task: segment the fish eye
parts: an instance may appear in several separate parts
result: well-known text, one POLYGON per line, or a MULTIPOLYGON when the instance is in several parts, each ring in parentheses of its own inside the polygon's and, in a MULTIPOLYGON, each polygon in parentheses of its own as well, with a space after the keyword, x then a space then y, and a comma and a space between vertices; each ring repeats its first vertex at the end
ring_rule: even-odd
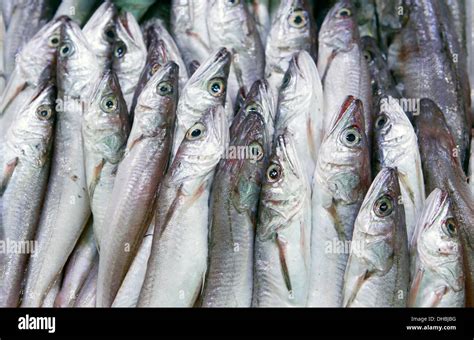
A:
POLYGON ((274 163, 270 165, 267 170, 266 173, 267 180, 271 183, 277 182, 281 177, 281 169, 280 165, 274 163))
POLYGON ((114 50, 114 53, 115 57, 120 58, 122 58, 125 54, 127 50, 126 45, 121 41, 119 42, 118 42, 114 50))
POLYGON ((225 83, 224 79, 220 78, 213 78, 215 79, 211 79, 208 86, 208 91, 211 95, 215 97, 219 97, 223 95, 225 91, 225 83))
POLYGON ((387 195, 385 195, 381 197, 375 202, 374 208, 375 214, 379 217, 386 217, 390 215, 392 213, 393 209, 393 201, 391 197, 387 195))
POLYGON ((373 55, 369 50, 365 50, 363 53, 363 55, 365 59, 367 62, 371 62, 373 59, 373 55))
POLYGON ((343 131, 342 136, 342 143, 349 147, 357 146, 361 142, 362 138, 361 134, 358 128, 356 127, 350 127, 343 131))
POLYGON ((151 76, 156 73, 159 69, 160 68, 160 64, 156 63, 155 64, 154 63, 150 69, 150 76, 151 76))
POLYGON ((289 24, 293 27, 298 28, 302 28, 306 26, 307 20, 307 14, 302 10, 298 9, 291 13, 288 19, 289 24))
POLYGON ((60 38, 58 34, 54 34, 49 38, 48 45, 51 47, 56 47, 58 46, 60 42, 60 38))
POLYGON ((262 159, 264 155, 263 148, 263 147, 259 142, 255 141, 253 141, 249 146, 251 157, 251 159, 256 160, 258 161, 262 159))
POLYGON ((64 42, 66 43, 63 43, 59 50, 60 51, 60 55, 63 59, 64 58, 71 56, 74 52, 74 49, 72 44, 68 42, 64 42))
POLYGON ((37 117, 41 120, 49 120, 52 116, 52 110, 50 106, 46 105, 41 105, 36 109, 36 113, 37 117))
POLYGON ((240 2, 240 0, 227 0, 228 7, 229 6, 234 6, 239 4, 240 2))
POLYGON ((252 102, 246 106, 245 110, 247 114, 254 113, 260 113, 261 111, 260 105, 254 102, 252 102))
POLYGON ((186 136, 187 139, 192 141, 195 140, 202 138, 204 135, 206 129, 204 125, 203 124, 198 122, 198 123, 195 124, 187 131, 186 136))
POLYGON ((173 87, 171 83, 167 81, 161 81, 157 86, 157 93, 162 96, 172 94, 173 92, 173 87))
POLYGON ((379 129, 383 128, 386 124, 388 121, 388 117, 384 114, 380 114, 375 123, 376 128, 379 129))
POLYGON ((114 27, 113 26, 109 26, 104 32, 105 39, 109 41, 109 42, 113 42, 114 41, 116 36, 114 27))
POLYGON ((100 105, 101 108, 104 112, 111 113, 117 110, 118 106, 118 102, 116 97, 114 96, 106 96, 101 100, 100 105))
POLYGON ((346 18, 351 16, 352 14, 351 10, 347 8, 342 8, 337 12, 336 17, 339 18, 346 18))
POLYGON ((448 218, 444 223, 444 227, 443 229, 446 235, 450 237, 455 237, 457 234, 457 226, 454 219, 452 218, 448 218))

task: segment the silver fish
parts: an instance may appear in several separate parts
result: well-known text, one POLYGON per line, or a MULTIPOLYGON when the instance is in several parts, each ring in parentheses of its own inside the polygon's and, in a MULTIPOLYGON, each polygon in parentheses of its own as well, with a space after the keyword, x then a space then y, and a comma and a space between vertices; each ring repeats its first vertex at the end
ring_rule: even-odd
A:
POLYGON ((311 218, 311 190, 304 171, 297 154, 291 135, 286 133, 277 137, 274 151, 266 171, 260 198, 259 217, 255 240, 255 247, 254 264, 255 268, 252 307, 299 307, 306 306, 309 284, 310 266, 311 218))
POLYGON ((151 212, 154 207, 155 196, 165 171, 167 167, 172 139, 172 131, 178 97, 178 66, 171 61, 158 70, 149 81, 140 95, 135 112, 135 117, 123 159, 118 169, 110 203, 105 215, 105 220, 108 224, 107 231, 101 243, 101 248, 97 290, 97 307, 110 307, 139 247, 140 243, 152 217, 151 212))
POLYGON ((145 65, 147 51, 140 27, 131 13, 126 12, 119 16, 116 25, 116 40, 113 52, 112 63, 112 68, 116 73, 119 80, 121 89, 129 111, 133 100, 134 92, 142 71, 145 65))
POLYGON ((123 157, 130 129, 130 124, 126 104, 122 95, 118 79, 113 71, 106 71, 97 81, 92 88, 88 98, 87 107, 83 116, 82 129, 87 187, 93 218, 93 227, 95 236, 100 250, 104 236, 111 221, 105 219, 106 210, 110 201, 119 164, 123 157))
POLYGON ((343 279, 348 257, 348 245, 352 238, 354 222, 371 181, 369 148, 367 138, 364 131, 363 105, 361 101, 349 96, 341 107, 338 115, 334 117, 331 127, 326 134, 321 146, 313 179, 312 214, 311 268, 310 289, 308 301, 309 306, 341 307, 343 300, 343 279))
POLYGON ((276 135, 282 134, 286 131, 292 135, 299 160, 307 176, 308 183, 312 183, 312 179, 320 146, 324 135, 324 127, 323 122, 324 114, 323 107, 324 101, 322 85, 315 63, 309 53, 305 51, 301 51, 292 58, 290 62, 289 68, 283 80, 279 96, 277 117, 276 124, 276 135))
POLYGON ((271 25, 270 14, 269 12, 270 8, 270 4, 271 0, 251 0, 248 4, 249 11, 253 16, 256 23, 260 38, 263 46, 266 46, 267 37, 269 33, 271 25))
MULTIPOLYGON (((227 81, 231 59, 230 52, 223 47, 217 51, 198 68, 188 81, 181 94, 176 114, 176 119, 175 130, 173 138, 172 159, 174 156, 186 133, 191 126, 202 118, 203 113, 211 107, 219 105, 224 105, 226 97, 227 81)), ((229 116, 229 121, 233 117, 229 116)))
POLYGON ((344 279, 344 295, 343 306, 348 307, 405 307, 408 294, 409 276, 409 266, 408 245, 403 204, 399 201, 400 189, 398 182, 397 170, 392 168, 383 168, 375 178, 363 202, 355 222, 351 248, 344 279))
POLYGON ((428 197, 418 223, 415 241, 412 245, 414 262, 410 292, 408 303, 408 307, 465 307, 465 281, 463 267, 463 249, 460 241, 458 224, 453 212, 452 203, 447 192, 436 188, 428 197))
POLYGON ((228 143, 228 126, 223 105, 217 105, 207 110, 201 120, 197 122, 188 130, 164 179, 159 192, 157 209, 155 215, 156 223, 151 253, 143 286, 140 295, 138 306, 143 307, 149 306, 160 307, 192 307, 196 301, 204 281, 207 266, 208 246, 208 235, 209 195, 215 169, 228 143))
POLYGON ((45 297, 41 306, 41 308, 51 308, 55 307, 54 303, 58 294, 60 290, 61 284, 61 274, 55 281, 52 286, 49 290, 45 297))
POLYGON ((91 308, 96 306, 96 300, 97 284, 99 263, 99 259, 96 258, 94 265, 90 271, 85 282, 84 283, 76 300, 74 307, 82 307, 91 308))
POLYGON ((208 4, 208 11, 207 22, 209 31, 213 33, 209 35, 211 46, 222 46, 227 48, 232 54, 232 63, 228 81, 227 92, 230 96, 232 103, 234 103, 236 99, 238 91, 242 88, 246 93, 256 80, 263 78, 265 66, 265 54, 264 47, 261 41, 254 18, 249 12, 246 4, 242 1, 231 1, 211 0, 208 4))
POLYGON ((61 29, 61 43, 57 68, 58 96, 61 105, 57 105, 57 120, 51 171, 36 238, 39 245, 30 260, 22 306, 40 306, 47 292, 63 268, 90 216, 89 199, 86 186, 81 128, 83 109, 81 96, 85 93, 89 93, 90 84, 100 71, 95 55, 90 51, 78 24, 68 20, 61 29))
MULTIPOLYGON (((3 241, 10 241, 18 244, 27 243, 33 245, 33 249, 27 250, 31 252, 35 251, 33 241, 41 210, 42 201, 46 190, 51 159, 54 128, 56 117, 55 111, 56 89, 52 83, 48 82, 38 86, 38 90, 25 104, 22 110, 18 112, 5 137, 4 152, 1 156, 0 167, 0 235, 3 241)), ((21 284, 26 267, 29 253, 7 253, 0 256, 0 270, 1 274, 0 287, 0 306, 7 307, 17 307, 19 303, 21 284)))

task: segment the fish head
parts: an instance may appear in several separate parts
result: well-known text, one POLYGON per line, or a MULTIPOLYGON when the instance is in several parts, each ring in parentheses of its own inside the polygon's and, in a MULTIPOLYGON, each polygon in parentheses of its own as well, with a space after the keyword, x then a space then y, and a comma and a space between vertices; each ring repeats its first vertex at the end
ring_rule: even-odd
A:
POLYGON ((392 266, 395 254, 401 252, 397 248, 402 243, 396 241, 400 239, 406 244, 405 216, 403 207, 398 179, 397 170, 393 168, 382 168, 374 180, 361 206, 355 225, 355 231, 358 235, 353 240, 351 248, 355 255, 364 259, 369 266, 371 271, 377 271, 383 273, 387 273, 392 266), (403 231, 405 235, 398 235, 403 231))
POLYGON ((131 73, 139 73, 144 66, 147 50, 143 37, 141 29, 135 17, 130 12, 126 12, 119 16, 116 26, 116 38, 113 53, 113 68, 122 72, 131 73))
POLYGON ((91 141, 90 145, 85 144, 86 148, 91 148, 97 153, 102 155, 104 159, 113 164, 117 163, 121 160, 126 143, 130 128, 130 123, 126 103, 123 97, 118 79, 113 71, 108 70, 99 78, 93 87, 89 97, 89 101, 83 116, 83 133, 88 136, 84 141, 91 141))
POLYGON ((321 27, 319 36, 320 48, 322 44, 327 49, 334 52, 341 51, 348 51, 354 43, 356 43, 359 35, 357 26, 355 8, 350 0, 340 0, 332 7, 326 16, 321 27))
POLYGON ((102 65, 106 65, 111 62, 110 57, 116 38, 116 30, 115 23, 117 19, 118 12, 116 7, 111 1, 105 1, 94 13, 83 27, 83 32, 86 39, 89 44, 91 49, 95 54, 102 65))
POLYGON ((7 140, 14 140, 13 145, 19 152, 23 159, 38 167, 42 167, 46 162, 52 144, 56 114, 55 110, 56 92, 56 86, 50 81, 43 81, 39 86, 16 116, 8 133, 13 137, 7 140))
MULTIPOLYGON (((84 94, 89 92, 91 83, 93 83, 95 78, 99 76, 100 72, 99 64, 95 55, 90 49, 88 44, 78 24, 69 19, 62 27, 61 34, 61 44, 59 47, 57 67, 57 79, 60 92, 73 99, 81 98, 84 94)), ((85 102, 88 98, 82 98, 85 102)))
POLYGON ((195 123, 186 133, 178 149, 174 160, 169 172, 171 182, 176 184, 188 182, 191 187, 184 185, 183 187, 185 191, 194 192, 196 185, 200 185, 212 176, 214 170, 222 156, 228 144, 228 123, 223 105, 217 105, 208 109, 204 114, 201 120, 195 123))
POLYGON ((228 26, 233 22, 239 22, 244 21, 247 15, 247 9, 245 1, 241 0, 210 0, 208 6, 208 10, 212 19, 213 24, 224 25, 228 26))
POLYGON ((276 139, 275 148, 265 172, 262 188, 261 203, 260 225, 262 226, 258 231, 258 235, 262 240, 272 238, 278 230, 287 226, 293 218, 302 214, 305 209, 305 203, 308 198, 308 184, 295 148, 294 142, 289 132, 285 132, 276 139))
POLYGON ((452 203, 447 192, 436 188, 428 197, 415 230, 416 241, 413 245, 416 249, 416 253, 422 265, 432 270, 442 277, 445 281, 453 290, 458 291, 462 289, 464 284, 464 277, 462 265, 462 249, 459 232, 460 234, 459 224, 453 213, 452 203))
POLYGON ((352 96, 348 96, 344 102, 338 114, 334 116, 330 129, 327 133, 321 145, 317 165, 317 174, 320 184, 324 186, 334 200, 349 204, 356 202, 363 198, 370 183, 370 170, 368 145, 368 141, 364 131, 363 105, 361 101, 352 96))
POLYGON ((179 93, 178 89, 179 69, 178 65, 173 62, 168 62, 157 70, 155 72, 144 87, 137 100, 137 105, 135 109, 134 129, 138 129, 136 133, 142 136, 154 136, 160 133, 166 133, 172 128, 175 119, 176 109, 179 93))

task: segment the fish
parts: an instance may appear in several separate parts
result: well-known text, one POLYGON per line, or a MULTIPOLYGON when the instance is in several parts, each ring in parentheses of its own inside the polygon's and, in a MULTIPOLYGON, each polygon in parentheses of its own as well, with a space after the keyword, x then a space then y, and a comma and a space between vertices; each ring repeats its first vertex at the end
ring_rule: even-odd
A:
POLYGON ((43 302, 41 306, 41 308, 52 308, 54 307, 54 303, 58 293, 59 293, 61 285, 61 277, 57 278, 59 279, 56 279, 52 286, 45 297, 43 302))
POLYGON ((80 236, 90 216, 89 199, 86 186, 81 128, 83 111, 82 105, 83 93, 89 93, 90 84, 98 74, 98 64, 95 56, 89 48, 80 28, 75 22, 68 20, 61 27, 59 54, 57 68, 58 101, 56 107, 57 113, 51 170, 48 182, 48 187, 44 201, 36 236, 37 246, 34 256, 30 257, 22 306, 27 307, 41 306, 45 295, 60 273, 80 236))
POLYGON ((99 255, 97 249, 96 241, 94 235, 91 219, 82 234, 69 258, 67 263, 63 271, 63 279, 54 302, 54 307, 73 307, 90 271, 97 260, 99 255))
POLYGON ((339 113, 339 109, 349 94, 363 101, 365 130, 370 146, 372 137, 372 101, 369 71, 360 42, 354 7, 349 0, 340 0, 329 11, 321 27, 319 37, 319 52, 317 66, 322 82, 324 91, 325 131, 329 131, 331 122, 339 113))
POLYGON ((339 114, 334 117, 331 127, 327 132, 321 145, 313 178, 312 189, 311 274, 308 301, 308 306, 315 307, 341 307, 343 302, 343 292, 344 274, 349 254, 347 249, 352 237, 355 220, 371 182, 370 159, 368 140, 365 131, 362 101, 349 95, 340 108, 339 114))
POLYGON ((94 265, 90 271, 85 282, 84 283, 76 300, 74 307, 90 308, 95 307, 96 303, 97 282, 99 263, 99 259, 96 257, 94 265))
POLYGON ((168 165, 176 107, 178 99, 178 67, 174 62, 169 62, 159 69, 148 82, 138 99, 134 120, 123 158, 118 168, 111 198, 104 219, 108 224, 106 232, 101 243, 96 303, 98 307, 110 307, 130 266, 151 219, 156 194, 168 165))
POLYGON ((155 18, 156 19, 151 19, 142 24, 142 28, 145 40, 147 43, 149 54, 153 53, 153 49, 150 43, 154 40, 158 40, 162 42, 163 46, 163 51, 166 61, 174 61, 179 67, 179 91, 182 91, 189 78, 187 69, 184 61, 174 39, 168 31, 163 21, 155 18))
MULTIPOLYGON (((474 137, 471 137, 471 146, 470 148, 471 152, 468 170, 468 179, 471 190, 471 194, 473 198, 474 196, 474 137)), ((471 135, 474 136, 474 134, 472 131, 471 135)))
MULTIPOLYGON (((175 128, 173 137, 172 158, 173 159, 188 129, 201 119, 204 113, 208 108, 219 105, 224 105, 226 100, 227 80, 229 73, 231 58, 230 52, 224 48, 220 48, 195 71, 186 84, 181 94, 177 109, 175 128)), ((232 119, 231 114, 228 114, 228 121, 232 119)))
POLYGON ((270 29, 271 23, 269 10, 270 8, 270 4, 271 0, 252 0, 247 3, 249 12, 253 15, 260 38, 263 46, 266 46, 267 37, 270 29))
POLYGON ((112 194, 119 164, 124 155, 128 136, 130 132, 130 123, 126 104, 121 91, 118 78, 113 71, 106 71, 91 88, 91 93, 87 96, 88 100, 87 107, 83 115, 82 128, 82 133, 84 149, 85 171, 87 187, 93 219, 93 230, 99 249, 110 224, 110 220, 106 220, 106 212, 109 203, 112 199, 112 194))
POLYGON ((292 135, 298 157, 306 174, 308 179, 308 183, 312 183, 312 179, 320 146, 324 135, 324 100, 322 84, 314 61, 309 53, 304 50, 294 55, 290 62, 288 70, 283 80, 279 95, 275 135, 281 135, 286 131, 292 135))
POLYGON ((404 207, 399 198, 401 192, 396 168, 384 167, 378 174, 371 185, 358 214, 354 226, 354 230, 344 280, 344 291, 343 307, 406 307, 409 282, 409 256, 404 207))
POLYGON ((147 50, 140 27, 133 15, 129 12, 125 12, 118 17, 116 24, 116 35, 112 59, 112 68, 117 75, 119 80, 121 89, 129 111, 132 104, 135 88, 139 80, 142 71, 145 65, 147 50))
POLYGON ((461 164, 465 165, 470 139, 470 131, 471 127, 466 109, 466 100, 462 86, 462 79, 456 68, 449 43, 444 37, 452 33, 444 28, 443 21, 438 14, 438 1, 426 0, 416 2, 405 0, 404 4, 407 12, 404 25, 400 33, 401 46, 396 57, 399 67, 393 70, 396 81, 402 83, 404 88, 403 97, 416 99, 428 98, 434 101, 440 108, 444 115, 449 128, 454 137, 460 153, 461 164), (446 91, 447 87, 451 91, 446 91))
POLYGON ((278 94, 281 83, 289 65, 290 60, 294 54, 302 50, 307 51, 316 61, 317 53, 317 37, 315 24, 310 11, 307 1, 301 0, 289 0, 287 1, 281 1, 272 20, 265 48, 265 77, 271 86, 273 93, 278 94))
POLYGON ((260 206, 254 246, 254 289, 252 303, 252 307, 305 307, 307 302, 311 264, 310 263, 311 223, 311 190, 296 150, 294 141, 289 133, 285 133, 276 138, 274 148, 265 175, 260 196, 260 206))
POLYGON ((17 54, 21 51, 26 44, 53 16, 56 8, 58 4, 58 0, 49 1, 43 0, 36 1, 24 0, 19 0, 14 6, 6 28, 4 51, 5 71, 8 78, 13 71, 16 61, 17 54))
POLYGON ((435 188, 428 197, 417 226, 417 238, 412 245, 414 266, 408 302, 408 307, 465 307, 465 283, 463 261, 463 249, 460 238, 460 228, 455 216, 452 202, 449 195, 446 191, 435 188))
POLYGON ((94 52, 98 61, 100 68, 104 71, 111 68, 113 51, 115 46, 115 39, 117 38, 116 25, 118 14, 117 8, 110 1, 106 1, 100 6, 99 6, 86 23, 82 30, 91 50, 94 52))
POLYGON ((461 165, 461 156, 456 146, 454 138, 439 106, 432 100, 423 97, 420 102, 420 115, 414 117, 424 176, 426 194, 430 193, 437 188, 447 192, 451 201, 452 211, 458 225, 461 244, 464 249, 463 254, 466 300, 467 306, 474 306, 474 201, 465 174, 461 165))
POLYGON ((144 281, 138 302, 138 307, 193 307, 202 289, 207 268, 208 246, 208 222, 209 211, 208 202, 215 169, 228 143, 228 124, 223 105, 216 105, 206 110, 202 118, 191 127, 185 135, 174 160, 171 164, 160 188, 155 216, 156 221, 151 252, 144 281))
POLYGON ((265 117, 260 113, 261 107, 248 112, 244 106, 238 114, 244 117, 235 121, 238 126, 231 126, 229 150, 219 162, 214 178, 210 200, 210 211, 211 215, 208 266, 202 297, 202 307, 250 307, 252 300, 253 278, 253 264, 254 236, 257 220, 257 212, 260 190, 267 160, 270 152, 270 144, 265 117))
POLYGON ((141 288, 142 288, 146 273, 148 260, 150 256, 152 245, 155 223, 154 225, 154 218, 147 231, 144 236, 142 242, 132 263, 113 302, 112 307, 136 307, 138 302, 141 288))
POLYGON ((374 126, 373 161, 374 173, 385 167, 397 168, 399 183, 401 191, 401 202, 403 203, 408 239, 410 242, 416 225, 417 219, 423 208, 425 196, 425 190, 421 158, 418 146, 418 140, 413 127, 405 113, 395 98, 389 96, 380 98, 374 126))
POLYGON ((377 37, 377 28, 376 5, 375 0, 355 0, 354 4, 359 32, 361 37, 366 36, 373 37, 377 37))
POLYGON ((98 0, 62 0, 56 11, 54 17, 56 18, 64 15, 69 17, 77 23, 82 27, 86 22, 89 17, 99 2, 98 0))
POLYGON ((232 103, 234 103, 238 92, 241 88, 246 94, 255 81, 264 77, 265 63, 265 50, 259 35, 256 23, 253 17, 249 12, 247 6, 244 1, 231 1, 211 0, 208 4, 208 10, 207 23, 209 32, 213 32, 209 36, 211 46, 222 46, 227 48, 232 54, 232 61, 231 68, 227 85, 227 92, 230 96, 232 103))
MULTIPOLYGON (((207 23, 208 8, 208 0, 171 0, 171 13, 170 20, 171 32, 181 52, 184 61, 186 65, 190 65, 195 59, 199 64, 203 64, 210 56, 212 51, 207 23)), ((192 74, 189 69, 189 73, 192 74)))
POLYGON ((26 252, 7 252, 0 257, 0 270, 2 274, 0 284, 0 307, 17 307, 19 303, 22 280, 29 256, 35 252, 34 237, 41 211, 42 201, 46 190, 52 154, 52 148, 56 118, 55 108, 56 92, 55 84, 50 81, 46 81, 40 84, 34 94, 24 103, 24 107, 18 112, 5 137, 4 152, 1 156, 0 167, 0 235, 2 240, 27 245, 26 252))
POLYGON ((403 16, 405 9, 402 4, 403 0, 375 0, 375 7, 377 18, 377 24, 379 45, 384 53, 388 52, 389 47, 393 44, 402 27, 403 16))
POLYGON ((3 56, 4 52, 5 38, 6 32, 5 23, 3 17, 3 16, 0 11, 0 57, 1 55, 0 62, 0 95, 2 94, 4 89, 6 85, 6 77, 7 79, 5 72, 5 62, 3 56))

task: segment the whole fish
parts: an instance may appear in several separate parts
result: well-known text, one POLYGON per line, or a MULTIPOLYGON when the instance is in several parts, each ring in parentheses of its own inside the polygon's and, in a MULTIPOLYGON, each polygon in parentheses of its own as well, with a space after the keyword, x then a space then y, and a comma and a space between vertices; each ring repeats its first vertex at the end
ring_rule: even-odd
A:
POLYGON ((458 225, 460 240, 464 249, 463 256, 466 296, 467 306, 474 306, 474 203, 467 179, 460 164, 460 155, 443 114, 440 109, 432 100, 422 99, 420 103, 420 115, 415 117, 415 121, 425 181, 426 193, 430 192, 437 188, 447 192, 450 198, 453 213, 458 225))
POLYGON ((269 14, 270 4, 271 0, 250 0, 247 5, 250 13, 253 15, 260 38, 263 45, 266 46, 267 37, 271 26, 270 13, 269 14))
POLYGON ((130 129, 130 125, 126 103, 122 95, 118 79, 113 71, 106 71, 97 81, 92 88, 88 98, 87 107, 83 115, 82 130, 87 187, 93 218, 93 230, 99 249, 110 224, 110 220, 105 220, 106 210, 110 201, 119 164, 123 157, 130 129))
POLYGON ((250 307, 252 299, 253 277, 253 256, 254 234, 257 221, 257 209, 262 179, 271 145, 268 139, 268 131, 265 124, 266 120, 260 112, 260 108, 247 112, 244 107, 238 114, 246 117, 235 121, 239 125, 231 128, 230 142, 227 155, 219 162, 213 183, 210 201, 211 216, 208 269, 202 296, 202 307, 250 307))
POLYGON ((142 25, 142 29, 144 33, 144 38, 147 43, 148 49, 148 54, 153 53, 153 49, 151 45, 151 41, 155 39, 162 41, 164 54, 166 57, 166 61, 172 61, 176 63, 179 67, 179 91, 181 92, 189 78, 186 65, 176 44, 175 41, 166 28, 162 20, 154 18, 146 22, 142 25))
POLYGON ((86 227, 69 259, 63 271, 63 279, 58 293, 54 302, 54 307, 73 307, 82 287, 99 256, 92 226, 92 218, 86 227))
POLYGON ((129 111, 132 104, 135 89, 145 64, 147 51, 140 27, 134 17, 131 13, 126 12, 119 16, 116 25, 116 39, 113 52, 112 61, 112 68, 115 72, 119 80, 121 89, 129 111))
POLYGON ((202 65, 208 59, 212 50, 209 39, 207 23, 208 9, 208 0, 171 0, 171 32, 181 52, 183 58, 186 65, 188 65, 195 60, 202 65))
POLYGON ((208 4, 208 15, 207 19, 208 29, 213 33, 209 35, 211 46, 222 46, 227 48, 232 54, 232 62, 228 82, 227 91, 233 104, 235 102, 239 89, 243 88, 245 94, 256 80, 263 78, 265 66, 265 50, 260 38, 254 18, 249 12, 247 6, 244 1, 231 1, 211 0, 208 4))
MULTIPOLYGON (((222 48, 217 51, 203 63, 189 79, 181 94, 176 114, 176 121, 173 139, 172 158, 176 155, 177 150, 189 128, 201 119, 205 111, 214 106, 220 105, 224 105, 226 97, 227 81, 231 59, 231 55, 227 49, 222 48)), ((228 115, 229 122, 232 117, 228 115)))
POLYGON ((301 307, 306 306, 309 284, 310 268, 311 216, 311 190, 290 134, 286 133, 277 137, 275 147, 266 171, 260 198, 259 216, 255 239, 254 270, 254 288, 252 306, 257 307, 301 307))
POLYGON ((383 168, 374 180, 364 200, 355 222, 352 243, 344 280, 344 297, 343 306, 348 307, 405 307, 408 293, 409 277, 409 260, 408 245, 403 204, 399 202, 400 190, 397 175, 397 170, 392 168, 383 168))
POLYGON ((463 248, 461 244, 459 226, 454 213, 452 202, 447 192, 439 189, 434 189, 427 199, 417 227, 417 237, 413 245, 413 260, 414 264, 408 306, 413 307, 465 307, 465 282, 463 264, 463 248))
POLYGON ((178 96, 178 66, 171 61, 159 69, 151 78, 140 95, 135 112, 135 118, 123 158, 118 169, 114 186, 109 204, 104 219, 107 223, 107 231, 104 235, 101 244, 101 248, 97 290, 97 307, 110 307, 138 249, 141 241, 152 217, 151 212, 154 208, 154 202, 157 191, 168 164, 172 139, 172 133, 178 96))
MULTIPOLYGON (((56 89, 52 83, 47 82, 40 85, 34 94, 17 114, 5 137, 4 153, 1 155, 0 168, 0 235, 3 241, 10 241, 19 244, 32 244, 41 211, 42 202, 46 189, 51 159, 54 128, 56 117, 55 111, 56 89)), ((1 274, 0 287, 0 307, 17 307, 19 303, 21 284, 30 253, 21 253, 8 252, 0 256, 0 270, 1 274)), ((34 252, 34 248, 27 251, 34 252)))
POLYGON ((289 65, 290 60, 294 54, 302 50, 309 52, 312 57, 316 59, 317 40, 316 42, 316 27, 306 0, 289 0, 287 1, 281 1, 273 19, 267 39, 265 51, 265 76, 269 83, 275 95, 278 94, 281 83, 289 65))
POLYGON ((55 13, 55 18, 64 15, 69 17, 76 22, 81 26, 84 24, 91 14, 93 10, 97 5, 99 1, 97 0, 61 0, 61 2, 55 13))
POLYGON ((90 271, 85 282, 84 283, 76 300, 74 307, 84 307, 91 308, 96 306, 97 279, 98 277, 99 259, 96 257, 94 265, 90 271))
POLYGON ((61 32, 57 72, 58 92, 57 118, 51 172, 49 177, 48 188, 44 201, 36 239, 38 244, 36 252, 30 259, 23 301, 21 306, 40 306, 47 292, 61 271, 81 234, 90 216, 89 198, 87 193, 84 163, 84 156, 81 129, 83 111, 82 104, 82 95, 89 92, 90 84, 98 74, 98 65, 95 55, 91 52, 79 27, 75 22, 66 21, 62 27, 61 32))
POLYGON ((106 1, 94 12, 83 28, 83 33, 91 49, 96 56, 100 67, 103 70, 111 68, 112 58, 115 42, 117 36, 115 22, 116 24, 118 12, 115 6, 111 2, 106 1))
POLYGON ((208 245, 208 221, 209 209, 208 205, 210 190, 215 169, 223 153, 228 141, 228 128, 227 119, 223 106, 219 105, 206 110, 203 117, 188 130, 166 175, 161 185, 157 202, 159 202, 155 215, 156 222, 151 253, 148 263, 145 279, 140 295, 138 307, 192 307, 197 299, 203 285, 207 267, 208 245))
POLYGON ((438 1, 430 0, 415 1, 405 0, 403 5, 407 7, 406 22, 400 33, 401 47, 396 58, 399 64, 398 68, 393 70, 396 79, 403 84, 405 97, 412 98, 429 98, 436 103, 444 114, 446 121, 460 151, 461 164, 465 165, 470 139, 470 124, 466 110, 466 98, 462 85, 462 78, 458 73, 452 56, 454 52, 449 46, 449 42, 445 38, 450 32, 446 30, 442 20, 438 14, 438 1), (446 91, 447 87, 451 91, 446 91))
POLYGON ((285 76, 280 90, 276 126, 276 135, 282 134, 286 131, 291 134, 299 160, 307 176, 308 183, 312 183, 312 179, 320 146, 324 133, 324 127, 323 122, 324 114, 323 107, 324 101, 322 85, 315 63, 309 53, 305 51, 301 51, 291 59, 288 70, 285 76))
POLYGON ((308 306, 327 307, 340 307, 343 302, 343 286, 344 274, 348 258, 348 247, 351 240, 356 217, 371 182, 369 147, 364 125, 363 103, 359 100, 349 95, 341 107, 339 114, 334 117, 331 127, 327 132, 321 145, 313 179, 312 212, 311 267, 310 288, 308 302, 308 306))
POLYGON ((425 197, 425 189, 420 154, 418 147, 418 141, 414 129, 405 113, 399 105, 397 100, 390 96, 381 98, 375 119, 374 140, 373 147, 374 152, 373 156, 375 173, 386 167, 397 168, 399 181, 401 192, 401 201, 403 202, 408 240, 410 241, 414 231, 418 216, 422 209, 425 197))
POLYGON ((59 2, 58 0, 49 1, 43 0, 18 0, 15 4, 7 25, 4 50, 5 70, 8 79, 14 68, 17 54, 22 50, 25 45, 53 16, 56 8, 59 2))
POLYGON ((136 307, 138 302, 141 288, 142 288, 146 273, 148 260, 150 256, 152 245, 154 229, 154 220, 149 226, 147 231, 144 236, 142 242, 124 279, 119 289, 112 305, 112 307, 136 307))
POLYGON ((318 70, 322 80, 324 92, 325 121, 324 119, 326 133, 330 128, 330 124, 339 113, 340 108, 349 94, 363 101, 365 130, 370 146, 372 133, 372 102, 369 71, 360 42, 354 7, 350 0, 339 0, 331 9, 324 20, 320 30, 319 41, 318 70))

